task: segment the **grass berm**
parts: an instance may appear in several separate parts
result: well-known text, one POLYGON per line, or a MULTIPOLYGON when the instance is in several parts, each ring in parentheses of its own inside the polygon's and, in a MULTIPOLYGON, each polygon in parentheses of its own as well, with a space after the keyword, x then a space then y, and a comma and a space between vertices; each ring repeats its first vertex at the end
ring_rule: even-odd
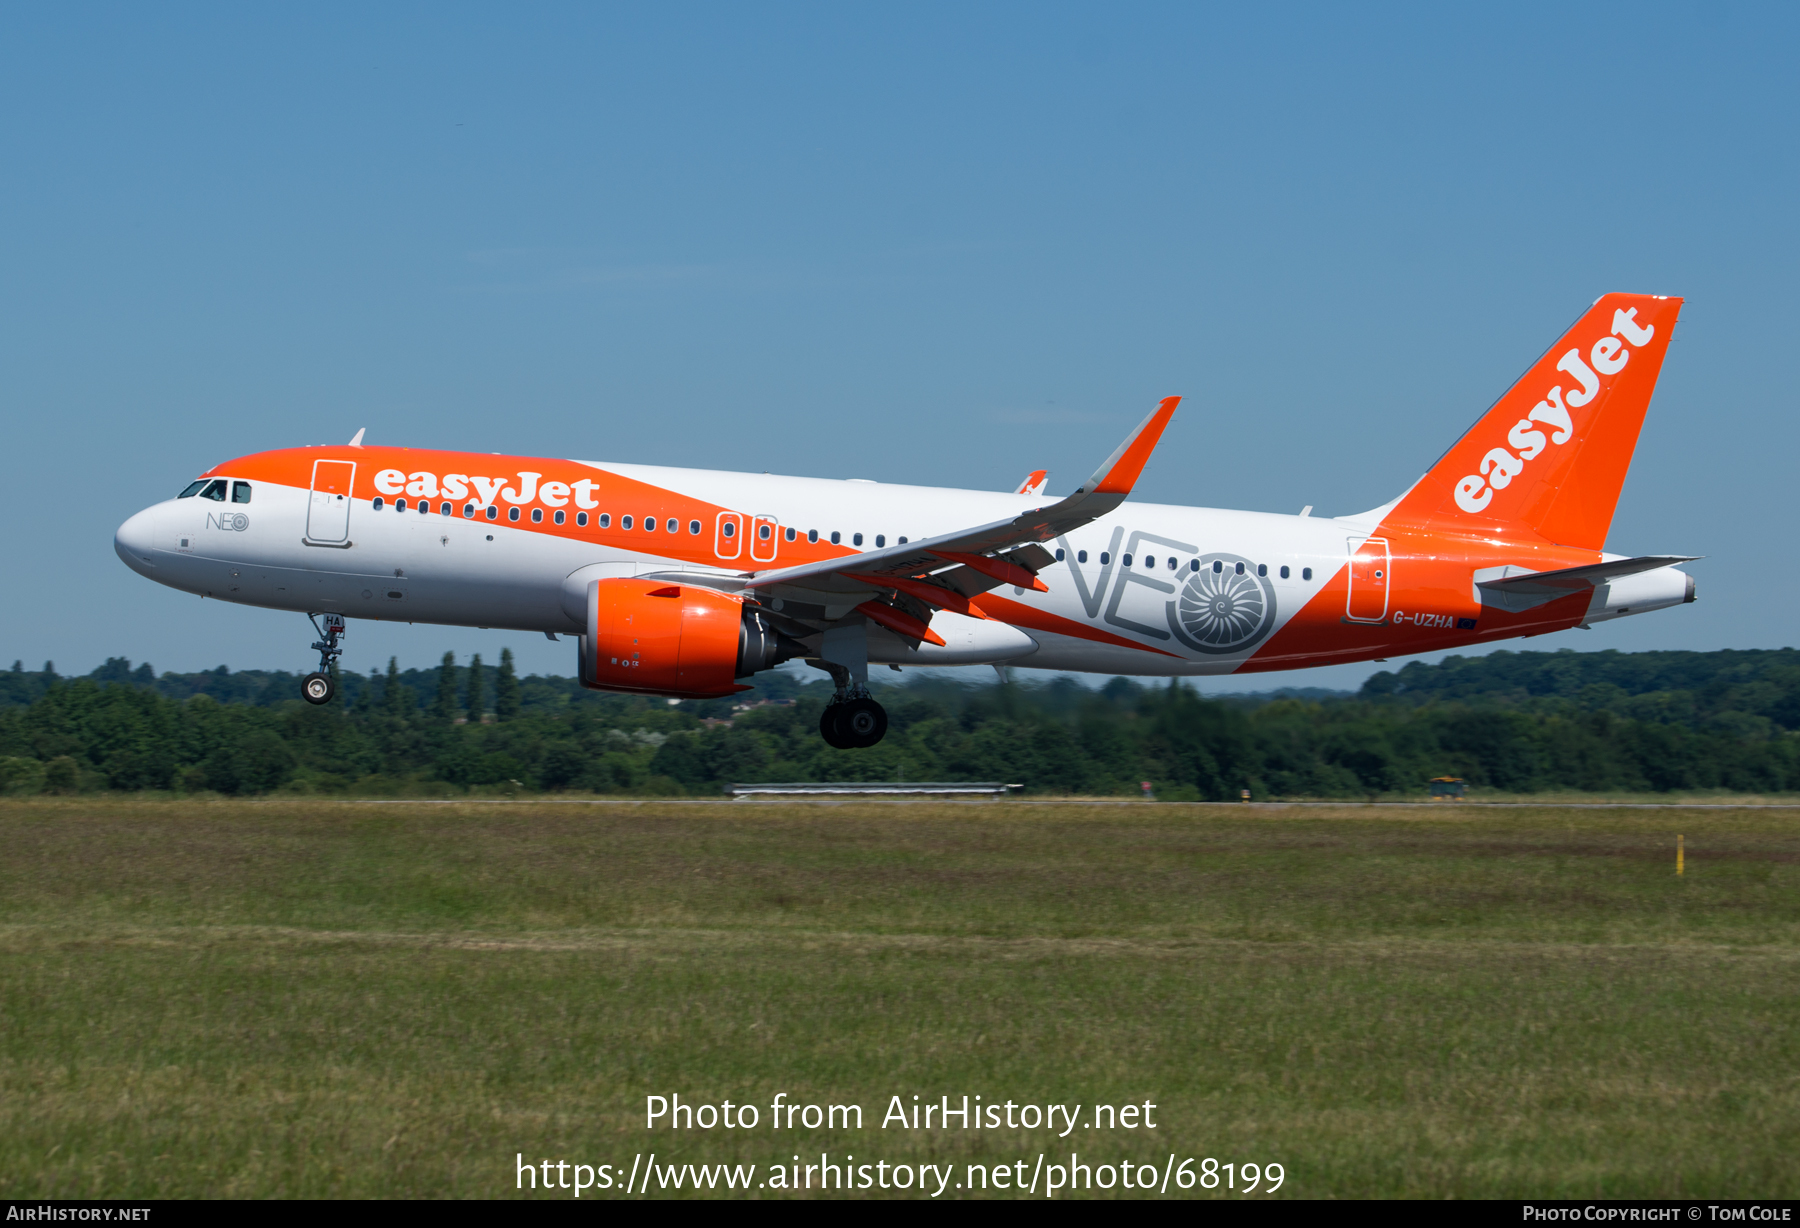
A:
POLYGON ((789 1163, 792 1156, 993 1164, 1078 1151, 1086 1164, 1192 1156, 1284 1165, 1284 1196, 1789 1197, 1800 1191, 1800 811, 1436 807, 1326 808, 1056 803, 822 805, 244 802, 85 798, 0 802, 0 1184, 11 1197, 514 1196, 516 1157, 600 1163, 789 1163), (1156 1130, 882 1130, 889 1096, 1045 1103, 1157 1103, 1156 1130), (765 1105, 757 1130, 645 1130, 645 1096, 675 1092, 687 1101, 765 1105), (862 1105, 864 1129, 770 1131, 766 1107, 778 1091, 797 1101, 862 1105), (1686 836, 1686 874, 1674 875, 1676 834, 1686 836))

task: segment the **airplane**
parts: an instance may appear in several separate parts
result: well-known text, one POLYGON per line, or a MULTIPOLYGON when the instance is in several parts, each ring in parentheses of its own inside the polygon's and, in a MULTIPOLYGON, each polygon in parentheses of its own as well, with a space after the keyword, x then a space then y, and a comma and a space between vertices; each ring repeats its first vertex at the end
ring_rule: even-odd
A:
POLYGON ((306 613, 318 632, 319 667, 301 682, 306 701, 328 703, 348 618, 500 628, 576 637, 579 680, 589 689, 680 698, 721 698, 750 688, 743 680, 795 658, 829 672, 835 685, 819 731, 834 748, 868 748, 882 739, 888 718, 867 687, 870 667, 989 665, 1154 676, 1196 676, 1283 670, 1423 653, 1575 628, 1694 601, 1693 556, 1607 554, 1604 543, 1682 299, 1612 293, 1601 298, 1405 493, 1365 513, 1327 518, 1129 502, 1129 497, 1181 399, 1168 396, 1072 494, 1052 499, 1038 470, 1011 493, 383 446, 363 443, 257 452, 208 469, 174 497, 134 514, 116 531, 115 551, 132 570, 174 589, 241 604, 306 613))

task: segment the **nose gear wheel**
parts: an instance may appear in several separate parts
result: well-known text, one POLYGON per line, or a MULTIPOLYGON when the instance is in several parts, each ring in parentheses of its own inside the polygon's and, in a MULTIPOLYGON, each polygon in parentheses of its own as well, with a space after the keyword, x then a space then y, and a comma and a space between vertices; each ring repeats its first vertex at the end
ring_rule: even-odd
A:
POLYGON ((330 613, 321 615, 308 613, 309 617, 321 639, 309 646, 320 653, 319 669, 303 677, 301 685, 302 696, 309 704, 320 705, 329 703, 335 694, 335 682, 332 676, 332 669, 342 650, 340 642, 347 628, 342 615, 330 613))

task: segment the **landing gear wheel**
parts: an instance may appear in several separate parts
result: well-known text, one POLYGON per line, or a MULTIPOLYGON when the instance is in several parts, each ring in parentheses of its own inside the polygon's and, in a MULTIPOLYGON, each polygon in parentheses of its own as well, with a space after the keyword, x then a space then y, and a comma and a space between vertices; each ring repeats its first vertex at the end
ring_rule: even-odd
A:
POLYGON ((309 613, 308 617, 321 638, 310 647, 320 653, 318 669, 302 678, 302 698, 314 705, 322 705, 330 702, 335 695, 335 684, 330 674, 342 653, 341 642, 347 628, 343 615, 331 613, 321 615, 309 613))
POLYGON ((838 749, 849 749, 853 745, 848 741, 844 740, 839 722, 846 705, 835 703, 826 707, 821 714, 819 726, 822 738, 832 747, 838 749))
POLYGON ((836 724, 839 737, 851 748, 869 748, 880 742, 886 733, 888 721, 885 710, 872 698, 856 698, 840 706, 836 724))
POLYGON ((335 686, 329 673, 315 672, 305 676, 302 681, 302 694, 306 701, 315 705, 322 705, 330 702, 335 693, 335 686))

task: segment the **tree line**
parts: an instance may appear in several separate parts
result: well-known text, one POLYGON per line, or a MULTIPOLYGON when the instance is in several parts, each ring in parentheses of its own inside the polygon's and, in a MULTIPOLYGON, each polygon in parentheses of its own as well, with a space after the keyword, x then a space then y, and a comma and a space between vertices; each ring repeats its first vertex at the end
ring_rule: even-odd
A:
POLYGON ((1263 798, 1417 796, 1432 776, 1461 776, 1477 793, 1564 790, 1607 792, 1718 789, 1770 793, 1800 789, 1800 652, 1784 649, 1710 653, 1497 653, 1375 674, 1357 693, 1281 690, 1254 696, 1204 698, 1189 685, 1114 679, 1095 691, 1071 679, 971 683, 948 675, 898 674, 875 691, 891 715, 889 736, 873 750, 833 751, 816 734, 831 684, 779 671, 758 677, 757 690, 735 700, 681 701, 586 692, 570 678, 517 675, 509 650, 493 666, 446 657, 432 668, 343 674, 333 703, 315 708, 297 699, 298 675, 275 671, 164 673, 116 657, 83 678, 61 678, 53 669, 0 671, 0 789, 12 794, 105 790, 185 793, 462 794, 525 790, 637 795, 716 794, 730 783, 776 780, 1005 780, 1040 794, 1134 795, 1147 780, 1161 799, 1263 798))

